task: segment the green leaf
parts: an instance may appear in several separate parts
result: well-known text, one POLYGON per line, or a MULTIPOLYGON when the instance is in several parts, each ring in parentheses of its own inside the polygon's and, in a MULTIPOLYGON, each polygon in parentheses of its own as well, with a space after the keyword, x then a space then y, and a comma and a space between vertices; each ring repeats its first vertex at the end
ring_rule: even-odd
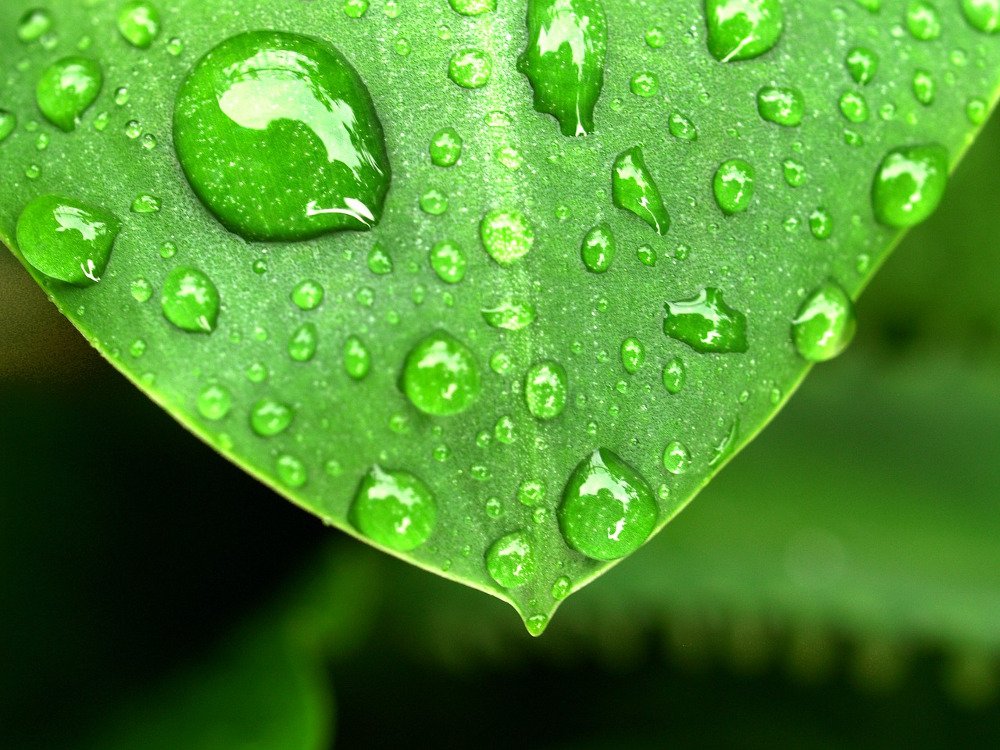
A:
POLYGON ((726 15, 723 3, 687 0, 651 10, 583 0, 568 5, 593 25, 556 24, 568 35, 554 53, 543 44, 555 5, 545 0, 500 3, 495 11, 457 13, 444 3, 256 3, 251 14, 236 0, 160 2, 151 41, 109 3, 53 2, 46 25, 20 0, 0 9, 5 58, 0 153, 0 238, 15 251, 63 311, 114 364, 197 435, 301 506, 394 555, 513 603, 534 633, 540 633, 563 597, 599 575, 667 523, 778 410, 815 360, 840 350, 853 330, 843 300, 855 297, 905 227, 933 211, 952 165, 996 98, 1000 46, 983 8, 949 2, 917 14, 903 0, 837 6, 766 0, 759 15, 726 15), (75 273, 45 277, 31 264, 67 239, 52 221, 81 225, 97 244, 72 248, 75 273), (60 209, 18 227, 18 217, 31 200, 58 195, 60 209), (330 113, 331 91, 356 118, 356 139, 330 113), (105 268, 99 241, 118 231, 105 268), (792 89, 786 113, 772 88, 792 89), (595 226, 611 238, 595 256, 595 226), (287 73, 243 76, 249 66, 287 73), (574 78, 568 51, 583 55, 574 78))

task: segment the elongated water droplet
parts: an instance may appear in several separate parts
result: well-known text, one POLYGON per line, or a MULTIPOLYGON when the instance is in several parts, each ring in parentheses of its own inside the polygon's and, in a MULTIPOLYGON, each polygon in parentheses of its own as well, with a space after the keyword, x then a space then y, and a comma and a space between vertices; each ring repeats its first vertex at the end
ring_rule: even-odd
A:
POLYGON ((514 331, 520 330, 532 324, 536 317, 536 310, 533 304, 523 299, 510 298, 490 308, 482 309, 482 314, 487 323, 492 327, 514 331))
POLYGON ((17 117, 11 112, 0 108, 0 143, 6 140, 15 129, 17 122, 17 117))
POLYGON ((839 99, 839 107, 844 118, 853 123, 861 123, 867 121, 870 115, 870 111, 866 99, 860 93, 852 91, 844 91, 839 99))
POLYGON ((474 355, 465 345, 444 331, 436 331, 418 342, 407 356, 401 376, 401 388, 415 407, 429 415, 440 416, 457 414, 468 409, 479 396, 481 389, 479 368, 474 355))
POLYGON ((757 98, 758 113, 764 120, 787 127, 797 127, 801 122, 805 112, 805 104, 803 96, 799 90, 790 87, 765 86, 758 91, 757 98))
POLYGON ((755 171, 749 163, 740 159, 731 159, 721 164, 715 174, 713 181, 713 190, 717 204, 724 213, 731 215, 744 212, 748 209, 754 193, 755 171))
POLYGON ((196 194, 228 229, 250 240, 300 240, 343 229, 368 229, 379 221, 390 180, 390 170, 380 121, 364 83, 339 51, 318 39, 282 32, 249 32, 232 37, 212 49, 196 65, 180 87, 174 108, 174 140, 181 165, 196 194))
POLYGON ((497 7, 497 0, 449 0, 450 5, 454 11, 462 15, 469 16, 475 16, 495 11, 497 7))
POLYGON ((52 29, 53 24, 53 20, 49 10, 37 8, 26 11, 19 19, 17 30, 17 36, 23 42, 32 42, 38 40, 52 29))
POLYGON ((668 119, 668 128, 671 135, 676 139, 692 142, 697 140, 698 135, 696 126, 688 117, 681 113, 676 111, 671 113, 668 119))
POLYGON ((646 541, 654 529, 659 513, 653 493, 646 481, 631 467, 609 450, 600 448, 577 466, 567 482, 558 514, 561 531, 568 544, 586 556, 598 560, 614 560, 632 553, 646 541))
POLYGON ((686 370, 682 361, 678 358, 674 358, 663 368, 663 383, 666 390, 672 394, 677 394, 682 390, 686 379, 686 370))
POLYGON ((343 362, 345 370, 350 377, 356 380, 361 380, 367 375, 371 367, 371 355, 367 347, 359 337, 352 335, 347 337, 343 349, 343 362))
POLYGON ((572 582, 567 576, 561 576, 554 581, 551 590, 551 595, 554 600, 560 601, 566 598, 572 591, 572 582))
POLYGON ((211 333, 215 328, 220 308, 220 299, 218 291, 209 277, 198 269, 189 267, 177 267, 170 272, 164 282, 161 295, 161 306, 164 315, 169 322, 182 330, 190 332, 211 333))
POLYGON ((270 397, 266 397, 259 400, 252 406, 250 416, 250 423, 254 432, 261 437, 273 437, 285 431, 291 424, 295 415, 294 411, 290 406, 270 397))
POLYGON ((603 222, 593 228, 585 235, 581 247, 581 257, 586 268, 593 273, 603 273, 607 271, 614 259, 616 248, 615 238, 609 225, 603 222))
POLYGON ((969 24, 978 30, 987 33, 995 33, 1000 30, 1000 0, 962 0, 962 10, 969 24))
POLYGON ((948 151, 938 144, 925 144, 894 149, 885 156, 876 172, 872 189, 872 203, 876 219, 884 225, 897 228, 910 227, 923 221, 931 215, 937 207, 947 186, 948 174, 948 151))
POLYGON ((514 588, 527 582, 534 575, 536 564, 530 538, 526 531, 517 531, 501 537, 491 545, 486 554, 486 563, 489 574, 497 584, 505 588, 514 588))
POLYGON ((21 253, 30 265, 48 277, 79 286, 91 285, 99 281, 107 265, 120 224, 113 214, 99 207, 73 199, 52 195, 44 195, 34 199, 26 205, 19 216, 16 228, 16 240, 21 253))
POLYGON ((777 44, 783 30, 783 12, 780 0, 706 0, 705 7, 708 48, 712 55, 721 62, 753 59, 769 51, 777 44))
POLYGON ((935 81, 932 75, 929 71, 923 69, 919 69, 914 72, 912 80, 912 90, 917 101, 926 106, 931 105, 934 101, 936 93, 936 86, 935 81))
POLYGON ((533 229, 523 213, 516 210, 497 209, 488 212, 483 218, 480 224, 480 237, 485 250, 501 266, 509 265, 529 252, 533 245, 535 237, 533 229))
POLYGON ((533 365, 526 374, 524 391, 526 403, 530 413, 536 418, 542 420, 551 420, 560 415, 565 408, 568 398, 568 379, 566 371, 559 363, 552 361, 543 361, 533 365))
POLYGON ((872 80, 877 72, 879 64, 879 58, 873 51, 864 47, 855 47, 846 55, 845 64, 852 78, 860 85, 866 85, 872 80))
POLYGON ((39 109, 48 120, 66 132, 74 130, 83 114, 95 101, 103 85, 103 74, 101 68, 97 62, 89 58, 78 56, 70 56, 58 60, 43 71, 36 87, 36 99, 39 109))
POLYGON ((644 161, 641 147, 636 146, 619 154, 615 161, 612 172, 612 192, 614 204, 618 207, 634 214, 651 226, 660 235, 666 234, 670 225, 670 217, 663 203, 660 191, 644 161))
POLYGON ((441 280, 450 284, 459 283, 465 276, 467 265, 467 260, 460 246, 451 241, 446 240, 435 243, 430 252, 429 260, 432 268, 441 280))
POLYGON ((603 86, 607 40, 607 24, 601 0, 529 0, 527 17, 528 45, 518 61, 518 69, 528 78, 534 93, 534 107, 537 111, 553 115, 558 121, 562 135, 581 136, 594 132, 593 112, 603 86))
POLYGON ((315 355, 318 343, 318 332, 314 323, 306 322, 297 327, 290 337, 287 348, 289 356, 296 362, 309 362, 315 355))
POLYGON ((906 16, 907 28, 915 39, 922 41, 928 41, 936 39, 941 35, 942 29, 940 17, 935 7, 925 0, 911 0, 907 7, 906 16))
POLYGON ((690 346, 697 351, 719 353, 744 352, 748 350, 746 318, 744 314, 728 306, 719 290, 711 287, 702 290, 695 298, 666 303, 665 334, 690 346))
POLYGON ((856 319, 853 303, 849 295, 835 281, 828 281, 812 292, 802 305, 792 323, 792 337, 799 354, 809 362, 822 362, 836 357, 849 345, 856 331, 856 319))
POLYGON ((378 544, 397 551, 410 551, 424 544, 432 534, 437 520, 437 506, 433 495, 428 487, 414 475, 404 471, 385 470, 376 465, 361 480, 350 510, 350 521, 362 534, 378 544))
POLYGON ((144 49, 149 48, 159 35, 161 27, 161 16, 156 7, 148 0, 128 0, 120 9, 117 19, 118 30, 124 39, 137 48, 144 49))
POLYGON ((633 337, 628 337, 622 343, 620 349, 620 353, 622 364, 627 373, 633 374, 637 372, 642 366, 645 361, 646 354, 645 348, 640 340, 633 337))
POLYGON ((231 392, 225 387, 219 384, 211 383, 202 388, 197 397, 197 409, 203 418, 212 421, 219 421, 228 415, 232 407, 233 398, 231 392))

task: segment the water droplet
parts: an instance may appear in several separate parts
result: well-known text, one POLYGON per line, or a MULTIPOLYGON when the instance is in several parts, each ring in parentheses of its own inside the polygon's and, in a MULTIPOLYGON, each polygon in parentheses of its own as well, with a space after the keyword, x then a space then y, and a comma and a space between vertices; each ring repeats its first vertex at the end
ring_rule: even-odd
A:
POLYGON ((306 322, 296 328, 289 339, 287 350, 291 359, 298 362, 306 362, 311 360, 315 354, 318 342, 318 332, 314 323, 306 322))
POLYGON ((675 111, 669 115, 668 122, 668 128, 671 135, 677 139, 691 142, 696 141, 698 136, 697 129, 693 122, 683 114, 675 111))
POLYGON ((876 172, 872 189, 872 203, 876 219, 884 225, 897 228, 904 228, 918 224, 930 216, 938 206, 947 185, 948 175, 948 151, 938 144, 925 144, 893 149, 883 159, 876 172))
POLYGON ((666 390, 672 394, 677 394, 682 390, 686 379, 686 370, 682 361, 678 358, 674 358, 663 368, 663 383, 666 390))
POLYGON ((130 290, 133 298, 138 302, 143 303, 147 301, 151 298, 153 290, 152 286, 149 281, 144 278, 140 277, 132 282, 130 290))
POLYGON ((320 40, 288 33, 257 31, 234 36, 212 49, 196 64, 177 92, 174 114, 174 140, 181 166, 197 195, 228 229, 250 240, 300 240, 343 229, 367 230, 379 221, 391 177, 380 120, 363 81, 339 51, 320 40))
POLYGON ((177 251, 177 247, 175 243, 168 241, 162 244, 159 251, 160 257, 164 259, 169 259, 174 257, 177 251))
POLYGON ((783 25, 783 11, 779 0, 706 0, 705 6, 708 48, 712 55, 721 62, 747 60, 760 56, 773 48, 781 36, 783 25))
POLYGON ((505 588, 514 588, 528 582, 535 572, 535 557, 530 540, 526 532, 518 531, 506 535, 497 540, 491 545, 486 554, 486 563, 489 574, 497 584, 505 588))
POLYGON ((794 159, 786 159, 783 163, 783 175, 787 184, 791 187, 799 187, 804 183, 806 175, 805 166, 794 159))
POLYGON ((532 324, 536 317, 536 310, 533 304, 523 299, 511 298, 505 300, 491 308, 483 309, 482 314, 485 320, 491 327, 515 331, 520 330, 532 324))
POLYGON ((906 16, 906 24, 909 31, 914 38, 921 41, 930 41, 940 37, 942 29, 939 15, 935 7, 925 0, 911 0, 907 7, 906 16))
POLYGON ((788 87, 766 86, 757 91, 757 105, 759 114, 764 120, 787 127, 797 127, 801 122, 805 112, 805 104, 803 94, 797 89, 788 87))
POLYGON ((544 499, 546 490, 545 486, 542 482, 535 480, 526 480, 519 485, 517 492, 517 498, 520 503, 528 507, 537 507, 544 499))
POLYGON ((586 269, 593 273, 603 273, 607 271, 613 261, 616 251, 616 242, 610 226, 604 222, 594 227, 585 235, 581 247, 581 256, 586 269))
POLYGON ((672 441, 665 447, 662 459, 663 466, 670 473, 676 475, 681 475, 687 472, 691 464, 691 457, 687 447, 678 441, 672 441))
POLYGON ((445 127, 435 133, 432 137, 429 148, 429 153, 433 164, 440 167, 450 167, 457 163, 461 156, 463 148, 463 140, 455 129, 451 127, 445 127))
POLYGON ((0 109, 0 143, 7 139, 15 129, 17 122, 16 116, 8 110, 0 109))
POLYGON ((475 16, 495 11, 497 6, 496 0, 449 0, 451 6, 454 11, 462 15, 469 16, 475 16))
POLYGON ((26 11, 19 19, 17 30, 17 36, 23 42, 27 43, 35 41, 39 39, 50 31, 53 25, 53 20, 49 11, 45 9, 37 8, 26 11))
POLYGON ((855 47, 849 51, 845 59, 845 64, 853 80, 860 85, 866 85, 874 78, 879 66, 879 58, 874 52, 867 48, 861 47, 855 47))
POLYGON ((258 384, 266 381, 269 376, 269 372, 266 366, 262 363, 258 362, 253 362, 247 369, 245 373, 248 380, 253 383, 258 384))
POLYGON ((497 161, 503 166, 512 171, 517 171, 521 166, 523 162, 521 154, 515 147, 508 145, 504 145, 497 150, 496 155, 497 161))
POLYGON ((614 560, 632 553, 645 542, 654 529, 658 514, 656 502, 651 489, 644 479, 631 467, 609 450, 599 449, 577 466, 567 482, 558 514, 561 531, 570 546, 588 557, 598 560, 614 560))
POLYGON ((524 214, 516 210, 495 209, 488 212, 480 223, 480 237, 485 250, 501 266, 509 265, 529 252, 534 242, 534 231, 524 214))
POLYGON ((125 124, 125 134, 128 138, 133 140, 137 138, 141 135, 141 124, 135 120, 131 120, 125 124))
POLYGON ((649 71, 644 71, 634 74, 630 80, 630 91, 636 95, 645 98, 656 96, 659 90, 659 81, 656 75, 649 71))
POLYGON ((428 415, 441 416, 457 414, 468 409, 480 394, 481 388, 479 369, 473 354, 467 347, 452 336, 442 331, 435 331, 418 342, 407 356, 402 372, 401 383, 402 389, 414 406, 428 415))
POLYGON ((448 75, 453 82, 466 89, 477 89, 487 85, 492 75, 493 61, 489 54, 479 48, 464 48, 453 54, 449 62, 448 75))
POLYGON ((147 345, 143 339, 136 339, 129 345, 129 352, 131 356, 138 359, 142 357, 146 351, 147 345))
POLYGON ((612 174, 612 191, 614 204, 618 207, 632 213, 644 221, 660 235, 666 234, 670 225, 670 217, 663 203, 659 189, 644 161, 641 147, 636 146, 619 154, 614 163, 612 174))
POLYGON ((497 421, 494 428, 494 436, 498 442, 505 445, 509 445, 514 443, 516 439, 515 426, 513 419, 509 416, 503 414, 497 421))
MULTIPOLYGON (((981 125, 986 119, 989 110, 986 101, 977 97, 969 100, 966 106, 966 114, 970 124, 977 125, 981 125)), ((2 125, 0 125, 0 132, 2 132, 2 125)))
POLYGON ((628 337, 622 343, 620 349, 620 353, 622 364, 627 373, 634 374, 642 367, 646 356, 645 348, 639 339, 632 337, 628 337))
POLYGON ((291 296, 293 303, 303 311, 308 311, 316 309, 322 302, 324 297, 324 289, 318 282, 306 279, 300 282, 293 290, 291 296))
POLYGON ((195 268, 181 266, 173 269, 164 281, 161 297, 162 312, 169 322, 184 331, 210 333, 215 329, 220 307, 220 298, 216 287, 206 274, 195 268))
POLYGON ((252 406, 250 416, 250 423, 254 432, 261 437, 273 437, 287 430, 293 421, 295 414, 291 407, 270 397, 266 397, 259 400, 252 406))
POLYGON ((860 93, 851 91, 844 91, 839 99, 839 108, 844 118, 853 123, 859 123, 868 121, 870 114, 869 108, 866 100, 860 93))
POLYGON ((724 213, 731 215, 747 211, 754 194, 755 170, 749 163, 740 159, 731 159, 722 163, 716 171, 713 181, 714 196, 719 207, 724 213))
POLYGON ((527 24, 528 45, 518 60, 518 70, 527 77, 534 92, 534 107, 537 111, 553 115, 559 123, 561 133, 566 136, 583 136, 594 131, 593 112, 603 87, 607 41, 607 24, 601 0, 531 0, 528 4, 527 24))
POLYGON ((815 239, 824 240, 832 236, 833 227, 832 220, 828 212, 822 208, 817 208, 809 214, 809 226, 811 232, 815 239))
POLYGON ((276 461, 276 473, 280 481, 285 485, 291 488, 296 489, 305 485, 308 478, 308 474, 305 466, 300 459, 288 454, 281 454, 276 461))
POLYGON ((713 447, 713 454, 709 462, 709 468, 713 468, 722 464, 725 460, 731 456, 734 451, 739 433, 739 420, 735 419, 730 425, 728 430, 718 443, 713 447))
POLYGON ((542 420, 550 420, 560 415, 566 406, 568 395, 568 380, 566 371, 559 363, 552 361, 542 361, 531 366, 525 377, 524 395, 529 412, 536 418, 542 420))
POLYGON ((850 297, 836 282, 828 281, 812 292, 802 305, 792 323, 792 337, 799 354, 809 362, 822 362, 836 357, 850 344, 856 330, 856 320, 853 303, 850 297))
POLYGON ((962 9, 965 17, 971 26, 985 33, 996 33, 1000 28, 1000 3, 996 0, 962 0, 962 9))
POLYGON ((362 380, 368 373, 371 366, 371 354, 363 342, 359 337, 352 335, 347 337, 343 349, 343 362, 345 370, 350 377, 356 380, 362 380))
POLYGON ((139 214, 147 214, 159 212, 161 208, 161 202, 157 197, 147 194, 142 194, 135 198, 131 205, 131 212, 139 214))
POLYGON ((655 249, 647 245, 641 245, 636 252, 637 259, 644 265, 648 267, 655 267, 658 260, 658 255, 655 249))
POLYGON ((644 39, 647 45, 652 49, 660 49, 664 47, 666 43, 666 33, 662 27, 654 26, 647 29, 644 35, 644 39))
POLYGON ((428 487, 417 477, 407 472, 385 470, 376 464, 361 480, 350 510, 350 520, 361 533, 376 543, 397 551, 410 551, 424 544, 432 534, 436 523, 437 507, 434 497, 428 487))
POLYGON ((441 215, 447 211, 448 207, 448 198, 443 192, 435 188, 427 189, 420 197, 419 203, 422 210, 426 213, 435 216, 441 215))
POLYGON ((429 260, 432 268, 441 280, 450 284, 459 283, 465 276, 467 265, 465 254, 457 244, 448 240, 435 243, 430 252, 429 260))
POLYGON ((211 383, 201 388, 196 401, 197 410, 202 417, 211 421, 218 421, 226 417, 232 408, 233 398, 231 392, 221 384, 211 383))
POLYGON ((98 63, 91 59, 79 56, 70 56, 58 60, 43 71, 36 88, 36 99, 38 107, 46 118, 64 131, 69 132, 74 130, 83 114, 95 101, 103 85, 103 73, 98 63))
POLYGON ((914 72, 912 80, 912 90, 916 100, 927 107, 933 103, 936 93, 936 85, 932 74, 928 71, 919 69, 914 72))
POLYGON ((166 45, 166 49, 169 54, 175 57, 179 56, 184 50, 184 43, 180 38, 174 37, 167 41, 166 45))
POLYGON ((393 263, 391 258, 378 242, 369 251, 367 259, 367 265, 371 273, 378 275, 385 275, 393 272, 393 263))
POLYGON ((346 16, 356 19, 363 17, 369 8, 369 0, 344 0, 343 9, 346 16))
POLYGON ((728 306, 719 290, 711 287, 702 290, 695 298, 667 303, 664 324, 665 334, 692 347, 695 351, 718 353, 743 352, 748 350, 746 318, 744 314, 728 306))
POLYGON ((21 253, 30 265, 48 277, 79 286, 87 286, 98 282, 107 264, 120 227, 119 221, 108 211, 84 202, 53 195, 44 195, 34 199, 26 205, 19 216, 16 228, 16 240, 21 253))
POLYGON ((160 13, 152 3, 147 0, 128 0, 120 9, 117 19, 118 30, 124 39, 135 47, 147 50, 159 35, 161 26, 161 20, 160 13))
POLYGON ((566 598, 572 591, 572 582, 568 577, 563 576, 556 579, 553 584, 551 590, 551 595, 554 600, 560 601, 566 598))

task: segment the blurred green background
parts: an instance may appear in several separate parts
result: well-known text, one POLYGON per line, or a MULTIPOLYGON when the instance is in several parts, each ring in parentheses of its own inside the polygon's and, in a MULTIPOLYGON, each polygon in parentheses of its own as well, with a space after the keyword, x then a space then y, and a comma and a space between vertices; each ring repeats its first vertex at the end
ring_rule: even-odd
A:
POLYGON ((9 254, 0 250, 0 622, 0 748, 256 748, 529 746, 553 748, 774 747, 1000 746, 1000 249, 995 226, 1000 200, 1000 121, 995 117, 963 163, 937 216, 906 239, 859 303, 859 340, 836 362, 817 368, 783 414, 680 517, 641 552, 567 602, 542 639, 531 639, 505 605, 370 551, 278 498, 199 443, 120 377, 59 317, 9 254))

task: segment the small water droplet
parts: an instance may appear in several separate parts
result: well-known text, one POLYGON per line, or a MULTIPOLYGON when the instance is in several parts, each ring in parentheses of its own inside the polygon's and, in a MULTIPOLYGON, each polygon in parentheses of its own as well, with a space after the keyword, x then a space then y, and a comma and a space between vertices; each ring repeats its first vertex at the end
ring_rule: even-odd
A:
POLYGON ((159 198, 148 194, 141 194, 135 198, 131 205, 131 212, 139 214, 149 214, 159 212, 161 208, 161 202, 159 198))
POLYGON ((393 263, 391 258, 378 242, 368 251, 367 264, 371 273, 378 275, 385 275, 393 272, 393 263))
POLYGON ((218 421, 226 417, 231 410, 233 401, 232 393, 225 387, 216 383, 211 383, 201 388, 196 401, 197 410, 202 417, 211 421, 218 421))
POLYGON ((448 76, 455 83, 461 87, 468 89, 478 89, 488 84, 492 75, 493 61, 490 55, 483 50, 476 48, 464 48, 454 53, 449 61, 448 76))
POLYGON ((672 394, 677 394, 683 389, 686 378, 686 370, 682 361, 678 358, 674 358, 663 368, 663 383, 666 390, 672 394))
POLYGON ((747 211, 754 194, 755 172, 753 167, 745 161, 740 159, 731 159, 722 163, 716 171, 713 181, 714 196, 719 207, 723 212, 730 215, 747 211))
POLYGON ((343 351, 343 364, 345 370, 350 377, 356 380, 361 380, 367 375, 371 367, 371 355, 368 349, 359 337, 352 335, 345 340, 343 351))
POLYGON ((53 24, 52 15, 47 9, 35 8, 27 11, 19 18, 17 29, 17 36, 23 42, 27 43, 39 40, 43 36, 51 31, 53 24))
POLYGON ((78 56, 70 56, 58 60, 43 71, 36 88, 36 102, 43 115, 52 123, 67 132, 74 131, 83 114, 95 101, 103 85, 103 74, 101 68, 97 62, 89 58, 78 56))
POLYGON ((566 598, 572 591, 572 582, 567 576, 561 576, 554 581, 551 590, 551 597, 557 601, 560 601, 566 598))
POLYGON ((615 161, 612 172, 612 192, 614 205, 635 215, 644 221, 660 235, 666 234, 670 225, 670 217, 663 203, 660 191, 645 163, 641 147, 636 146, 619 154, 615 161))
POLYGON ((935 7, 925 0, 911 0, 907 6, 906 15, 906 25, 911 35, 916 39, 922 41, 928 41, 936 39, 941 36, 942 28, 940 17, 935 7))
POLYGON ((363 17, 369 8, 369 0, 344 0, 343 9, 346 16, 356 19, 363 17))
POLYGON ((140 49, 148 49, 159 35, 161 27, 161 17, 159 12, 153 4, 147 0, 128 0, 122 5, 117 18, 117 26, 120 33, 127 42, 140 49))
POLYGON ((302 487, 306 484, 308 477, 307 469, 300 459, 289 454, 282 454, 277 459, 275 464, 276 472, 279 480, 286 486, 295 489, 302 487))
POLYGON ((594 227, 585 235, 581 247, 581 257, 587 270, 593 273, 603 273, 607 271, 613 261, 616 251, 616 242, 610 226, 604 222, 594 227))
POLYGON ((490 546, 486 554, 486 563, 489 574, 497 584, 505 588, 515 588, 524 584, 535 574, 535 557, 530 538, 525 531, 517 531, 501 537, 490 546))
POLYGON ((936 85, 932 75, 928 70, 919 69, 914 72, 912 80, 912 91, 917 101, 926 106, 933 104, 936 93, 936 85))
MULTIPOLYGON (((974 125, 980 125, 984 123, 986 119, 989 110, 986 101, 978 97, 974 97, 967 102, 966 109, 966 115, 970 123, 974 125)), ((0 132, 2 132, 2 125, 0 125, 0 132)))
POLYGON ((134 279, 130 288, 132 297, 138 302, 143 303, 147 301, 151 298, 153 290, 152 286, 149 281, 142 277, 134 279))
POLYGON ((429 153, 433 164, 440 167, 450 167, 457 163, 461 156, 463 148, 463 139, 453 127, 445 127, 435 133, 432 137, 429 148, 429 153))
POLYGON ((501 266, 509 265, 529 252, 533 245, 535 237, 533 229, 524 214, 516 210, 496 209, 488 212, 480 222, 480 235, 483 246, 489 255, 501 266))
POLYGON ((672 441, 666 445, 662 458, 662 462, 665 469, 672 474, 677 475, 681 475, 687 472, 691 464, 691 456, 689 451, 684 444, 678 441, 672 441))
POLYGON ((937 207, 947 186, 948 174, 948 151, 938 144, 925 144, 893 149, 884 157, 875 174, 872 190, 872 204, 876 219, 886 226, 898 228, 910 227, 923 221, 931 215, 937 207))
POLYGON ((805 104, 803 94, 797 89, 789 87, 765 86, 758 91, 757 98, 758 112, 763 120, 787 127, 795 127, 801 124, 805 111, 805 104))
POLYGON ((878 70, 879 64, 879 58, 873 51, 864 47, 855 47, 849 51, 845 59, 845 64, 849 73, 855 82, 860 85, 867 85, 874 77, 878 70))
POLYGON ((469 16, 477 16, 489 12, 495 11, 497 6, 497 0, 449 0, 450 5, 454 11, 462 15, 469 16))
POLYGON ((850 344, 856 330, 856 320, 853 303, 850 297, 836 282, 828 281, 812 292, 802 305, 792 323, 792 337, 799 354, 809 362, 822 362, 836 357, 850 344))
POLYGON ((829 239, 832 235, 833 229, 833 225, 831 216, 824 208, 820 207, 812 211, 809 216, 809 224, 810 230, 814 238, 821 240, 829 239))
POLYGON ((642 366, 645 361, 646 354, 645 348, 639 339, 632 337, 628 337, 622 343, 620 349, 620 353, 622 364, 627 373, 633 374, 637 372, 642 366))
POLYGON ((404 471, 385 470, 376 464, 361 480, 350 510, 350 521, 361 533, 376 543, 397 551, 410 551, 424 544, 432 534, 437 520, 437 506, 433 495, 428 487, 414 475, 404 471))
POLYGON ((786 182, 790 187, 799 187, 804 183, 806 175, 805 166, 800 162, 794 159, 787 159, 782 163, 783 171, 783 175, 786 182))
POLYGON ((696 297, 667 303, 664 324, 665 334, 692 347, 695 351, 718 353, 743 352, 748 350, 746 318, 744 314, 727 305, 718 289, 709 287, 700 291, 696 297))
POLYGON ((467 266, 467 260, 459 245, 449 240, 436 242, 430 252, 429 260, 432 268, 442 281, 451 284, 459 283, 464 277, 467 266))
POLYGON ((290 358, 298 362, 306 362, 311 360, 315 355, 318 343, 318 332, 314 323, 306 322, 296 328, 289 339, 287 348, 290 358))
POLYGON ((250 414, 250 423, 254 432, 261 437, 272 437, 282 433, 290 427, 295 415, 294 410, 290 406, 270 397, 266 397, 259 400, 252 406, 250 414))
POLYGON ((210 278, 199 269, 181 266, 175 268, 169 273, 164 282, 161 297, 161 308, 166 319, 179 329, 190 332, 211 333, 215 328, 219 312, 220 302, 219 293, 210 278))
POLYGON ((752 59, 770 51, 777 43, 783 30, 783 11, 779 0, 706 0, 705 5, 708 49, 719 62, 726 62, 752 59))
POLYGON ((536 311, 534 305, 525 300, 516 298, 509 298, 490 308, 486 308, 481 311, 484 319, 491 327, 515 331, 525 328, 533 323, 536 317, 536 311))
POLYGON ((322 303, 324 296, 324 290, 321 284, 313 280, 308 279, 300 282, 293 290, 291 296, 293 303, 303 311, 310 311, 315 309, 322 303))
POLYGON ((630 92, 643 98, 648 98, 656 96, 659 91, 659 81, 656 75, 648 70, 635 73, 630 80, 630 92))
POLYGON ((524 395, 529 412, 536 418, 542 420, 550 420, 560 415, 565 408, 568 398, 568 379, 566 371, 559 363, 552 361, 544 361, 533 364, 525 375, 524 395))
POLYGON ((668 120, 668 128, 671 136, 680 140, 691 142, 696 141, 698 136, 697 129, 695 125, 688 117, 681 113, 675 111, 670 114, 668 120))
POLYGON ((9 111, 4 109, 0 109, 0 144, 9 137, 16 127, 17 121, 16 115, 9 111))
POLYGON ((444 214, 447 210, 449 205, 447 195, 437 188, 431 188, 422 193, 419 200, 420 208, 426 213, 430 215, 437 216, 444 214))
POLYGON ((443 416, 457 414, 468 409, 479 396, 481 389, 479 369, 473 354, 465 345, 444 331, 435 331, 418 342, 409 353, 404 364, 401 379, 402 389, 414 406, 424 413, 434 416, 443 416))

